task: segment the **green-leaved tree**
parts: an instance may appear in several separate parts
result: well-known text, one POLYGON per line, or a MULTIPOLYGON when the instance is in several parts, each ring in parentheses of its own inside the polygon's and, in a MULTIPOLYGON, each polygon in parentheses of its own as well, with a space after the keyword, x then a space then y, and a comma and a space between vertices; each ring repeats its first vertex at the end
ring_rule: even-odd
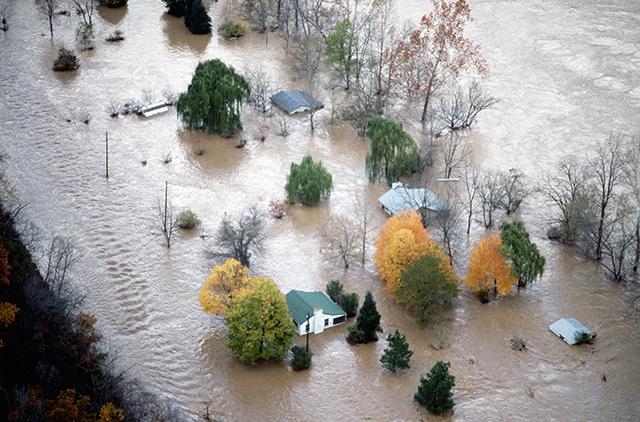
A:
POLYGON ((249 95, 250 90, 248 82, 230 66, 217 59, 199 62, 191 82, 186 92, 180 95, 177 105, 177 114, 187 129, 201 129, 211 133, 230 135, 242 128, 240 117, 240 111, 242 103, 249 95))
POLYGON ((398 369, 406 369, 410 368, 410 360, 413 354, 409 347, 406 337, 397 330, 395 332, 387 336, 388 346, 385 350, 380 360, 384 368, 390 371, 394 372, 398 369))
POLYGON ((451 306, 458 293, 458 286, 454 271, 442 271, 442 261, 428 254, 408 265, 401 275, 401 282, 395 294, 399 302, 405 305, 408 309, 417 319, 420 324, 427 325, 443 310, 451 306))
POLYGON ((327 64, 331 65, 346 85, 346 89, 350 89, 351 85, 351 78, 356 71, 357 61, 355 58, 357 49, 357 38, 349 19, 343 19, 336 24, 334 30, 327 36, 325 52, 327 64))
POLYGON ((290 203, 301 203, 308 206, 316 205, 321 201, 329 197, 332 187, 332 177, 322 164, 322 162, 314 162, 310 155, 305 156, 300 164, 292 163, 285 187, 287 199, 290 203))
POLYGON ((420 384, 417 391, 414 396, 415 400, 434 414, 440 414, 454 407, 453 398, 453 388, 455 385, 455 377, 449 374, 450 362, 437 361, 428 374, 421 376, 420 384))
POLYGON ((518 288, 526 287, 536 279, 542 276, 544 271, 545 259, 540 253, 536 245, 530 239, 529 234, 521 221, 516 220, 511 223, 504 223, 501 228, 502 248, 501 250, 509 264, 514 274, 518 279, 518 288))
POLYGON ((294 339, 295 329, 284 296, 273 281, 267 278, 258 277, 253 279, 251 287, 239 292, 225 313, 225 317, 228 328, 228 346, 240 360, 253 365, 260 360, 282 360, 287 356, 294 339))
POLYGON ((415 170, 417 162, 417 145, 410 135, 404 131, 401 124, 384 117, 375 117, 370 119, 367 125, 366 137, 371 143, 370 150, 366 158, 366 168, 370 181, 378 181, 384 178, 389 185, 415 170))

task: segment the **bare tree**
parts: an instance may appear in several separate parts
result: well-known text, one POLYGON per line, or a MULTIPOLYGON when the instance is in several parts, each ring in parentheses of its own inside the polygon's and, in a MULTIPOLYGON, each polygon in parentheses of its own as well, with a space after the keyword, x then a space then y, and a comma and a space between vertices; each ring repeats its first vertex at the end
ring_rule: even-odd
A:
POLYGON ((500 173, 493 171, 488 171, 480 178, 477 191, 480 202, 480 208, 482 212, 482 221, 485 228, 489 228, 493 226, 494 222, 494 212, 499 209, 504 200, 504 192, 501 185, 501 177, 500 173))
POLYGON ((634 240, 633 272, 637 274, 640 261, 640 163, 640 135, 635 136, 630 137, 627 143, 625 155, 628 159, 625 168, 625 180, 630 189, 631 198, 634 208, 634 240))
POLYGON ((463 232, 462 215, 463 214, 462 203, 458 197, 453 192, 450 188, 446 188, 443 198, 447 204, 447 208, 438 214, 434 221, 433 225, 435 229, 436 238, 445 250, 450 260, 450 264, 453 265, 458 256, 464 241, 462 233, 463 232))
POLYGON ((71 2, 76 9, 76 13, 82 17, 85 26, 92 27, 92 19, 96 9, 98 0, 71 0, 71 2))
POLYGON ((603 231, 602 244, 602 259, 600 263, 614 281, 625 281, 629 274, 630 261, 629 256, 634 244, 634 237, 635 224, 633 211, 624 200, 620 200, 621 203, 617 206, 614 214, 605 223, 603 231))
POLYGON ((250 90, 249 102, 254 106, 254 108, 262 113, 267 113, 271 108, 271 103, 270 99, 276 89, 271 79, 261 66, 260 66, 253 70, 249 69, 245 72, 245 77, 249 84, 250 90))
POLYGON ((325 246, 323 250, 328 256, 341 261, 345 268, 348 268, 351 262, 360 256, 360 248, 361 244, 360 233, 357 221, 346 216, 336 215, 329 218, 321 233, 325 246))
POLYGON ((174 215, 173 206, 168 200, 168 183, 165 181, 164 201, 158 200, 157 208, 157 219, 159 224, 159 228, 165 239, 167 248, 171 248, 171 241, 178 229, 178 216, 174 215))
POLYGON ((5 2, 5 0, 1 0, 3 1, 0 1, 0 30, 5 31, 9 29, 8 21, 10 17, 9 14, 8 6, 5 2))
POLYGON ((461 135, 455 132, 450 132, 447 136, 443 137, 440 146, 440 152, 442 157, 444 168, 444 178, 449 179, 451 178, 454 172, 466 162, 470 155, 470 151, 466 143, 461 135))
POLYGON ((367 124, 370 119, 383 113, 385 105, 385 97, 376 94, 376 89, 374 85, 370 84, 365 85, 361 84, 355 84, 351 93, 352 102, 339 110, 339 115, 340 119, 346 122, 353 127, 359 137, 364 137, 367 129, 367 124))
POLYGON ((46 251, 46 265, 44 273, 44 280, 50 288, 55 296, 60 297, 63 292, 66 285, 68 272, 77 261, 74 245, 70 240, 61 236, 55 236, 52 240, 46 251))
POLYGON ((45 15, 48 19, 50 32, 50 35, 53 39, 53 17, 54 17, 59 4, 59 0, 38 0, 38 4, 40 7, 40 9, 45 15))
POLYGON ((500 177, 501 183, 501 188, 504 193, 503 200, 501 203, 500 207, 509 215, 517 211, 524 200, 531 193, 524 183, 525 175, 517 169, 512 168, 506 173, 502 173, 500 177))
POLYGON ((595 259, 600 261, 602 257, 602 244, 605 221, 607 217, 608 207, 616 189, 622 180, 624 165, 624 151, 623 147, 624 137, 620 134, 612 133, 606 141, 599 144, 593 156, 587 159, 589 175, 591 180, 590 184, 593 191, 597 209, 598 217, 597 231, 595 239, 595 259))
POLYGON ((293 61, 294 68, 298 74, 305 82, 308 88, 314 87, 317 73, 320 67, 322 60, 324 45, 323 39, 316 35, 303 33, 294 35, 292 38, 294 44, 293 61))
POLYGON ((371 205, 366 194, 357 197, 355 201, 355 214, 357 222, 357 226, 361 243, 360 250, 361 265, 364 266, 366 258, 367 246, 368 246, 370 237, 373 230, 372 222, 373 218, 371 209, 371 205))
POLYGON ((462 168, 461 177, 464 187, 462 204, 463 204, 467 219, 466 230, 466 234, 469 236, 472 219, 477 207, 477 200, 479 187, 481 180, 481 175, 477 167, 471 165, 468 160, 462 168))
POLYGON ((253 205, 243 211, 236 217, 231 217, 225 214, 215 237, 218 249, 217 255, 236 259, 245 266, 249 266, 251 257, 262 250, 262 246, 264 238, 264 217, 257 207, 253 205))
POLYGON ((546 177, 541 188, 542 192, 552 206, 557 208, 559 212, 559 216, 553 219, 553 223, 557 225, 557 229, 553 227, 549 232, 549 237, 558 239, 566 243, 572 244, 578 239, 578 235, 585 212, 588 205, 586 187, 587 183, 587 179, 584 167, 581 163, 577 163, 575 159, 569 159, 560 163, 558 174, 546 177))
POLYGON ((289 134, 289 122, 287 117, 279 114, 278 115, 277 113, 275 118, 278 126, 278 134, 282 137, 287 137, 289 134))
POLYGON ((494 106, 499 101, 487 93, 484 87, 475 80, 467 87, 466 94, 460 86, 455 87, 449 95, 445 95, 440 98, 439 106, 436 112, 438 117, 449 130, 454 131, 470 127, 475 121, 479 113, 494 106))
POLYGON ((246 17, 251 23, 254 30, 263 33, 275 29, 278 22, 277 9, 278 3, 273 0, 242 0, 246 11, 246 17))

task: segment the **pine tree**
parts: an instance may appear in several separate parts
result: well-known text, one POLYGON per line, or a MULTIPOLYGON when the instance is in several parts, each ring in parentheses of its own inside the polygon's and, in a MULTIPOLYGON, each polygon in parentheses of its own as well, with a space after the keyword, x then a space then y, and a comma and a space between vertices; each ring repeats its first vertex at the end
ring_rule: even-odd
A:
POLYGON ((406 337, 397 330, 394 333, 387 336, 388 346, 384 351, 383 355, 380 360, 384 368, 390 371, 394 372, 398 369, 406 369, 410 368, 410 360, 413 353, 409 348, 409 344, 406 340, 406 337))
POLYGON ((163 0, 163 2, 167 8, 167 14, 177 17, 181 17, 185 16, 187 5, 185 0, 163 0))
POLYGON ((359 312, 355 326, 350 327, 347 339, 350 343, 365 343, 379 340, 376 333, 380 326, 380 321, 381 317, 377 310, 376 304, 371 292, 367 292, 364 302, 359 312))
POLYGON ((192 0, 187 2, 187 6, 184 20, 185 24, 192 34, 207 34, 211 33, 211 19, 203 5, 201 0, 192 0))
POLYGON ((454 407, 454 403, 452 399, 453 393, 452 389, 455 385, 455 377, 449 374, 450 362, 437 361, 431 369, 429 374, 421 376, 420 384, 417 391, 414 396, 414 400, 421 404, 434 414, 440 414, 454 407))

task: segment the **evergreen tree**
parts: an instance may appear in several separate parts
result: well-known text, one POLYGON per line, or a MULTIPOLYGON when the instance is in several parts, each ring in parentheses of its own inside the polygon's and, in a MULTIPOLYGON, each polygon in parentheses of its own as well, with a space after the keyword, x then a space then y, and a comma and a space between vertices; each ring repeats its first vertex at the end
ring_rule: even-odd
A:
POLYGON ((377 310, 376 303, 372 296, 371 292, 367 292, 364 302, 359 312, 355 325, 349 328, 349 333, 347 337, 347 341, 354 344, 371 342, 379 340, 376 333, 380 327, 380 323, 381 317, 377 310))
POLYGON ((185 24, 192 34, 211 34, 211 19, 201 0, 187 0, 187 5, 184 18, 185 24))
POLYGON ((389 185, 397 181, 402 177, 414 171, 417 161, 417 146, 414 140, 402 128, 401 124, 383 117, 373 117, 367 124, 366 136, 371 142, 370 150, 366 158, 366 167, 370 181, 377 181, 384 178, 389 185))
POLYGON ((388 346, 384 351, 383 355, 380 360, 384 368, 393 372, 397 369, 406 369, 410 368, 410 360, 413 353, 409 348, 409 344, 406 340, 406 337, 397 330, 394 333, 387 336, 388 346))
POLYGON ((294 345, 291 350, 292 355, 291 362, 291 366, 295 371, 299 371, 308 369, 311 365, 313 353, 305 347, 294 345))
POLYGON ((301 203, 308 206, 316 205, 321 201, 329 197, 332 187, 332 176, 324 167, 321 162, 314 163, 310 155, 305 156, 300 164, 292 163, 290 171, 285 188, 287 195, 287 200, 291 203, 301 203))
POLYGON ((167 14, 178 17, 183 17, 186 12, 187 3, 186 5, 187 0, 162 0, 167 8, 167 14))
POLYGON ((223 135, 230 135, 242 128, 240 117, 240 109, 243 101, 248 97, 250 90, 248 82, 230 66, 225 65, 222 61, 215 59, 199 63, 192 80, 186 92, 180 95, 177 105, 177 112, 183 123, 188 129, 203 129, 210 133, 215 133, 223 135))
POLYGON ((339 305, 346 312, 348 319, 357 315, 358 306, 359 302, 359 297, 357 293, 341 293, 339 305))
POLYGON ((99 0, 99 4, 106 7, 111 8, 118 8, 127 5, 128 0, 99 0))
POLYGON ((454 407, 454 403, 452 399, 453 393, 452 389, 455 385, 455 377, 449 374, 450 362, 437 361, 426 376, 421 376, 420 384, 417 391, 414 396, 414 400, 421 404, 434 414, 440 414, 454 407))
POLYGON ((545 259, 540 253, 536 245, 531 242, 529 234, 526 230, 522 222, 517 220, 511 223, 504 223, 501 228, 502 247, 501 251, 510 265, 514 275, 518 278, 518 288, 525 287, 531 283, 537 278, 541 277, 544 271, 545 259))
POLYGON ((341 300, 341 297, 343 293, 343 285, 337 280, 331 280, 326 287, 326 293, 336 304, 340 304, 341 300))

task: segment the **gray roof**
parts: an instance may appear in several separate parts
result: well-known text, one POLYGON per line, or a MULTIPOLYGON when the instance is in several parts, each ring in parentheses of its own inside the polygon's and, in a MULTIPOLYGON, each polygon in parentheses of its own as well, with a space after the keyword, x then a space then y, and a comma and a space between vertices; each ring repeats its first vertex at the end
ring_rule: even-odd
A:
POLYGON ((307 292, 305 291, 293 290, 286 294, 286 299, 289 312, 296 323, 301 324, 305 322, 308 314, 313 317, 315 308, 320 308, 325 315, 346 315, 345 311, 335 303, 324 293, 320 291, 307 292))
POLYGON ((280 91, 271 97, 270 100, 278 107, 287 113, 291 114, 313 110, 317 110, 323 108, 324 104, 319 101, 306 92, 304 91, 280 91))
POLYGON ((548 326, 551 331, 570 345, 576 344, 577 342, 576 336, 580 335, 583 333, 592 338, 596 336, 595 332, 590 330, 574 318, 563 318, 548 326))
POLYGON ((412 210, 419 211, 422 207, 432 211, 440 212, 447 209, 447 204, 438 197, 438 196, 428 189, 422 188, 407 188, 401 185, 397 185, 378 198, 378 201, 387 211, 393 215, 406 210, 412 210))

